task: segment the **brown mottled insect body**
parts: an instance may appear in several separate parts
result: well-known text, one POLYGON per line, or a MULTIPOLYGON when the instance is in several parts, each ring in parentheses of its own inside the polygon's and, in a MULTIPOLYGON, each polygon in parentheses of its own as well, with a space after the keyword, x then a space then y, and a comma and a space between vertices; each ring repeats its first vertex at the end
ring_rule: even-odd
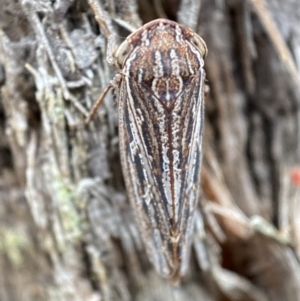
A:
POLYGON ((203 59, 208 51, 203 40, 191 30, 172 21, 160 19, 148 23, 132 34, 121 44, 116 53, 116 64, 121 70, 115 81, 118 87, 119 125, 120 150, 123 170, 127 191, 145 244, 148 255, 155 268, 162 276, 173 279, 184 274, 187 268, 192 237, 194 213, 200 193, 200 175, 204 98, 204 82, 205 76, 203 59))

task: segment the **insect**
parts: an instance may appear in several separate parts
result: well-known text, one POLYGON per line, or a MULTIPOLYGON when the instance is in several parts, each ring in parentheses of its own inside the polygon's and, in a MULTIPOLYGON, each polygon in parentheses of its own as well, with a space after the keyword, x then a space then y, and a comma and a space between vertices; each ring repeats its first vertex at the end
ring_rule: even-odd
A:
POLYGON ((120 70, 103 92, 91 111, 88 121, 92 118, 108 91, 113 88, 117 91, 120 149, 122 166, 127 192, 150 260, 158 273, 166 278, 173 279, 179 278, 186 273, 192 241, 194 213, 200 193, 200 177, 202 136, 204 113, 204 58, 207 53, 206 45, 202 38, 188 28, 170 20, 159 19, 148 23, 127 37, 115 53, 115 64, 120 70))

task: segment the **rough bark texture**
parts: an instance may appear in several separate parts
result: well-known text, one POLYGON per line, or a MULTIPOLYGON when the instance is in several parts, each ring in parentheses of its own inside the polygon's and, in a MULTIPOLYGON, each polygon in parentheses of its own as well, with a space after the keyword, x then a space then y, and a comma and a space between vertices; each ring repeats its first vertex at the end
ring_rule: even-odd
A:
POLYGON ((207 79, 210 90, 206 99, 206 114, 202 179, 203 193, 199 207, 189 274, 184 278, 180 287, 174 288, 151 269, 125 191, 119 159, 117 113, 113 95, 109 94, 90 126, 84 126, 85 116, 101 91, 113 76, 114 71, 106 62, 107 38, 95 20, 95 13, 85 0, 0 0, 0 297, 0 301, 65 300, 169 300, 300 301, 300 295, 300 82, 299 78, 300 54, 300 0, 244 0, 181 0, 139 0, 99 0, 99 13, 112 33, 118 36, 120 41, 129 34, 129 30, 158 17, 171 18, 194 29, 203 37, 207 44, 209 52, 206 62, 207 79))

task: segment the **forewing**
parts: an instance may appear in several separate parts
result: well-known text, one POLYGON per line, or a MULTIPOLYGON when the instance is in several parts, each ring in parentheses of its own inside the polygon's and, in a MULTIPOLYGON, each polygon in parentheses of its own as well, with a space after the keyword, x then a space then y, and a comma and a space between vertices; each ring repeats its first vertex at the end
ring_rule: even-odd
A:
POLYGON ((124 77, 120 88, 119 101, 119 133, 123 171, 129 198, 135 211, 136 218, 145 242, 148 254, 157 271, 165 277, 170 277, 176 273, 184 274, 188 262, 193 224, 193 215, 199 194, 200 184, 201 144, 203 120, 203 100, 204 70, 200 69, 198 73, 189 79, 182 93, 174 99, 170 99, 174 102, 167 106, 144 85, 128 77, 124 77))

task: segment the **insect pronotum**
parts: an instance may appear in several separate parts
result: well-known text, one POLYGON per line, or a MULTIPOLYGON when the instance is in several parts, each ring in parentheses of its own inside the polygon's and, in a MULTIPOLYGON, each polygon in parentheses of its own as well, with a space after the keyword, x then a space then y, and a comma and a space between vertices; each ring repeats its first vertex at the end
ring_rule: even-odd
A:
POLYGON ((120 45, 115 54, 115 66, 120 70, 105 89, 91 111, 88 121, 92 118, 108 91, 114 87, 117 92, 119 123, 119 136, 122 167, 128 195, 150 260, 159 274, 172 280, 184 275, 187 270, 192 238, 194 214, 200 191, 200 177, 202 134, 204 114, 204 58, 207 53, 206 44, 195 32, 173 21, 158 19, 145 25, 133 33, 120 45))

